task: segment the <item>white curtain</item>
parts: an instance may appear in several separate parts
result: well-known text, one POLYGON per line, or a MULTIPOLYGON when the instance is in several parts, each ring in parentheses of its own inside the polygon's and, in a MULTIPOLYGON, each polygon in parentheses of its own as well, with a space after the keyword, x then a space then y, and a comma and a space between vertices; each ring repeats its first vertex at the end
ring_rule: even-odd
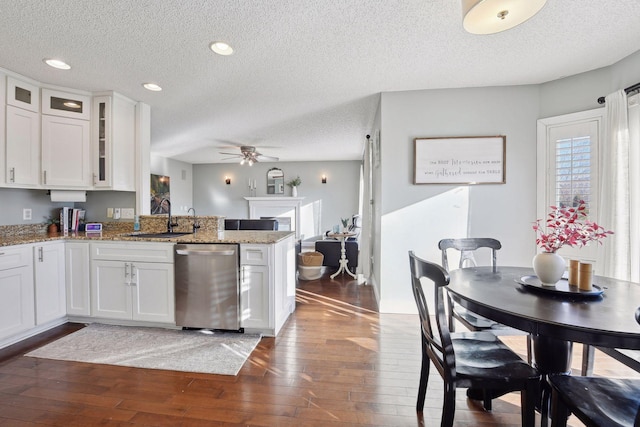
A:
POLYGON ((600 217, 597 222, 605 228, 616 232, 603 241, 599 274, 624 280, 638 281, 638 209, 631 209, 637 202, 638 183, 631 180, 637 180, 637 171, 630 171, 630 164, 637 168, 638 164, 632 157, 637 151, 638 140, 630 144, 629 115, 627 105, 629 101, 625 92, 620 90, 605 97, 605 135, 600 147, 599 159, 600 187, 599 211, 600 217), (630 151, 630 145, 636 146, 630 151), (635 229, 635 236, 631 233, 635 229))

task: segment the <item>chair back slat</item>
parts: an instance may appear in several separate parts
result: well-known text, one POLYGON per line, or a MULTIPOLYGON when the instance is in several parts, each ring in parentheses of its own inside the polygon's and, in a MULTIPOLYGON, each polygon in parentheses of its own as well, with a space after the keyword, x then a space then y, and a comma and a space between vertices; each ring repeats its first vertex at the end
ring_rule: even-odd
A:
POLYGON ((445 307, 443 288, 449 284, 449 274, 440 266, 417 257, 411 250, 409 254, 412 279, 412 288, 420 319, 423 345, 427 346, 426 350, 434 365, 441 375, 448 380, 455 380, 455 358, 445 307), (433 283, 433 298, 428 301, 424 291, 423 278, 433 283), (429 310, 429 301, 434 310, 435 325, 432 320, 429 310))
POLYGON ((442 266, 449 272, 447 249, 453 249, 459 251, 460 255, 459 268, 472 267, 478 266, 474 254, 478 249, 487 248, 491 250, 491 256, 490 265, 495 269, 497 265, 496 258, 496 254, 497 250, 501 249, 501 242, 492 238, 460 238, 458 239, 443 239, 437 244, 442 254, 442 266))

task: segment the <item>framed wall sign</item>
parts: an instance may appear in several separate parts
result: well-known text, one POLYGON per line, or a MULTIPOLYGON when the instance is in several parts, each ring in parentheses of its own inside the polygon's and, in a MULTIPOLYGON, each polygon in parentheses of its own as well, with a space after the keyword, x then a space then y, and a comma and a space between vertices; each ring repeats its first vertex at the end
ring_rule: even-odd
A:
POLYGON ((464 137, 416 138, 414 142, 414 184, 505 184, 506 136, 473 136, 464 137))

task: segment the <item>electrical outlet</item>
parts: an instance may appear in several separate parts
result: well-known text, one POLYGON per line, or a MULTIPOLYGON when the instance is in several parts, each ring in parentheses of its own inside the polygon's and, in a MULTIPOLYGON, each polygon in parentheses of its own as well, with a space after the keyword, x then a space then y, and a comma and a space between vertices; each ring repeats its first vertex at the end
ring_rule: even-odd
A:
POLYGON ((24 208, 23 211, 23 220, 27 221, 32 219, 32 209, 28 208, 24 208))
POLYGON ((134 208, 122 208, 121 211, 121 215, 122 219, 134 219, 135 213, 135 212, 134 208))
POLYGON ((107 208, 107 215, 106 213, 107 218, 113 218, 114 213, 114 209, 112 208, 107 208))
POLYGON ((113 219, 120 219, 121 217, 121 209, 119 208, 114 208, 113 213, 113 219))

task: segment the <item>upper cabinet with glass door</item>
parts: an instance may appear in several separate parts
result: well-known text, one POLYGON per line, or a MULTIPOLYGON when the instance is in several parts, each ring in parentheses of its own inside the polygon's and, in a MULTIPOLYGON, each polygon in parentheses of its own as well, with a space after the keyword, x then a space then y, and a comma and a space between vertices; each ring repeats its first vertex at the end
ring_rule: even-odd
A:
POLYGON ((136 102, 114 92, 108 92, 107 94, 93 97, 93 124, 92 149, 94 177, 93 182, 94 189, 99 189, 123 191, 135 191, 135 177, 136 141, 135 137, 136 123, 136 102))
POLYGON ((9 76, 7 79, 7 104, 30 111, 38 113, 40 105, 40 88, 36 85, 19 80, 9 76))
POLYGON ((51 115, 86 120, 90 120, 91 116, 91 98, 88 96, 52 90, 43 88, 42 91, 42 114, 51 115))

